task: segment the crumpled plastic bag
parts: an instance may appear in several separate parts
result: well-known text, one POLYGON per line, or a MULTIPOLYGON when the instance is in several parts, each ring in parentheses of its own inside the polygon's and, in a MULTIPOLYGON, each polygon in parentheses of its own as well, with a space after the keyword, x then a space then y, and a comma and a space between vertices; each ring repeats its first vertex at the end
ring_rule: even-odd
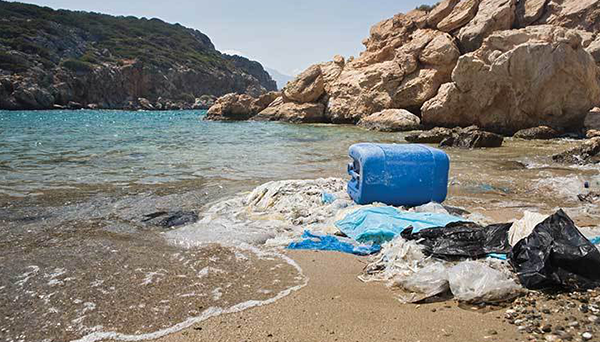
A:
POLYGON ((523 290, 520 286, 505 273, 495 269, 482 262, 470 261, 464 261, 448 269, 448 280, 450 289, 455 298, 461 301, 472 303, 491 302, 496 302, 510 300, 521 294, 523 290))
POLYGON ((399 277, 394 284, 399 286, 405 290, 411 293, 407 295, 400 296, 400 301, 407 303, 414 303, 446 292, 449 288, 447 268, 443 263, 438 262, 427 266, 406 277, 399 277))
POLYGON ((563 210, 559 211, 536 226, 530 235, 516 244, 509 255, 510 262, 518 274, 521 284, 530 289, 541 289, 557 287, 572 290, 588 289, 600 286, 600 252, 577 228, 574 223, 563 210))

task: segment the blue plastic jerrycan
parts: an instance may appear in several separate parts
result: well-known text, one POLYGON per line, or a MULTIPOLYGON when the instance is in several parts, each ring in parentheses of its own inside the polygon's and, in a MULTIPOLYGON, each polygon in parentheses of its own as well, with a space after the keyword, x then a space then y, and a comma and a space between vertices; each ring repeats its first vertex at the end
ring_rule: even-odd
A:
POLYGON ((364 205, 378 202, 395 206, 417 206, 432 202, 442 203, 446 199, 447 193, 450 159, 446 153, 438 149, 423 145, 415 144, 385 144, 361 143, 350 146, 349 155, 353 160, 348 166, 348 172, 352 177, 348 184, 347 191, 351 198, 358 204, 364 205))

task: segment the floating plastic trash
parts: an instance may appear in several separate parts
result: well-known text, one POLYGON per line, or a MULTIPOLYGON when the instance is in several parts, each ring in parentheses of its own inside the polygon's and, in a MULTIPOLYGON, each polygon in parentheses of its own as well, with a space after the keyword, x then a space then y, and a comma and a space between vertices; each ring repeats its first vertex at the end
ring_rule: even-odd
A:
POLYGON ((417 206, 432 202, 442 203, 446 199, 447 193, 449 166, 450 161, 448 155, 443 151, 423 145, 413 144, 384 144, 362 143, 351 146, 349 150, 349 155, 353 160, 348 166, 348 173, 352 176, 347 189, 349 196, 358 204, 369 204, 377 202, 395 206, 417 206))
MULTIPOLYGON (((325 235, 317 235, 305 230, 302 236, 303 240, 299 242, 293 242, 286 248, 294 250, 316 250, 335 251, 363 256, 378 253, 382 248, 378 245, 359 245, 351 241, 345 242, 335 236, 325 235)), ((343 240, 349 240, 348 238, 343 240)))
POLYGON ((349 214, 343 219, 335 223, 336 227, 347 236, 357 241, 365 243, 369 242, 378 244, 382 244, 391 240, 402 232, 406 227, 412 227, 415 233, 425 228, 444 227, 449 223, 467 221, 463 218, 444 214, 434 213, 421 213, 402 211, 392 207, 387 206, 383 207, 372 207, 362 208, 349 214))

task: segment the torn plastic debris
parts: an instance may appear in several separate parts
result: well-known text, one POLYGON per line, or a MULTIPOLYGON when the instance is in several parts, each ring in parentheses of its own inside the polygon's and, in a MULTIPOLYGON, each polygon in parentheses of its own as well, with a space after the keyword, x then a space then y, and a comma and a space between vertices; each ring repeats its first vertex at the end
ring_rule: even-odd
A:
POLYGON ((509 277, 507 273, 497 270, 482 262, 470 261, 464 261, 448 269, 447 273, 450 289, 455 298, 461 301, 473 303, 479 303, 483 302, 487 303, 504 301, 513 299, 521 294, 523 290, 514 280, 509 277))
POLYGON ((328 235, 320 235, 314 234, 308 231, 304 231, 302 238, 304 240, 297 242, 293 242, 286 248, 294 250, 315 250, 336 251, 364 256, 373 254, 378 252, 381 250, 381 246, 377 245, 358 244, 351 240, 328 235))
POLYGON ((395 284, 411 293, 407 295, 400 295, 399 300, 405 303, 415 303, 440 294, 447 292, 449 288, 447 267, 442 262, 436 262, 425 267, 406 277, 397 277, 395 284))
POLYGON ((336 227, 347 236, 357 241, 365 243, 369 242, 377 244, 382 244, 391 240, 402 232, 407 227, 412 227, 414 232, 433 227, 443 227, 450 223, 455 222, 465 221, 465 219, 458 217, 449 215, 434 213, 420 213, 401 211, 393 207, 386 206, 382 207, 375 207, 363 208, 349 214, 343 219, 335 223, 336 227))
POLYGON ((508 234, 511 224, 498 224, 482 227, 474 223, 466 222, 453 222, 444 227, 440 227, 424 229, 416 232, 410 227, 404 230, 401 235, 404 239, 416 241, 424 246, 424 252, 437 258, 445 259, 468 258, 481 258, 492 253, 501 254, 506 254, 510 252, 510 246, 508 243, 508 234))
POLYGON ((438 203, 434 202, 429 202, 429 203, 416 207, 412 208, 411 211, 419 213, 427 213, 425 212, 441 214, 450 215, 450 214, 446 208, 442 205, 438 203))
POLYGON ((591 239, 590 238, 590 242, 595 245, 599 245, 600 243, 600 237, 596 237, 591 239))
POLYGON ((521 284, 530 289, 541 289, 555 287, 560 287, 568 289, 586 289, 600 286, 600 252, 576 227, 574 223, 563 210, 559 211, 536 226, 530 235, 516 244, 509 255, 510 262, 518 274, 521 284))
POLYGON ((363 274, 359 275, 359 279, 365 282, 380 281, 391 281, 394 279, 401 279, 409 276, 420 269, 437 262, 433 259, 425 256, 422 251, 423 247, 412 241, 407 241, 399 237, 383 245, 381 252, 377 255, 377 259, 372 261, 364 270, 363 274))
POLYGON ((336 199, 335 195, 332 194, 327 192, 323 192, 322 195, 322 203, 325 204, 329 204, 333 203, 336 199))

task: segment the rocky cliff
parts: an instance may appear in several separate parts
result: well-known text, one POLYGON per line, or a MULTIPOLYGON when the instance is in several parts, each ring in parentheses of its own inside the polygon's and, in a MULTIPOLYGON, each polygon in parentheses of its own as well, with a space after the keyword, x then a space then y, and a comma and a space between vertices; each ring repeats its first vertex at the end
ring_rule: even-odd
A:
POLYGON ((366 50, 357 58, 336 56, 333 61, 311 66, 283 89, 282 96, 255 117, 264 120, 283 120, 297 122, 357 123, 362 119, 388 109, 405 109, 418 116, 424 126, 478 126, 489 131, 510 134, 522 129, 545 125, 563 131, 576 130, 582 127, 588 111, 600 103, 600 88, 598 63, 600 59, 600 0, 444 0, 429 11, 415 10, 405 14, 398 14, 373 26, 369 37, 363 41, 366 50))
POLYGON ((224 55, 217 51, 208 37, 198 31, 152 19, 129 17, 116 17, 94 13, 74 12, 0 1, 0 109, 26 109, 77 108, 82 107, 116 109, 173 109, 209 106, 212 102, 211 98, 233 92, 257 95, 276 89, 276 84, 259 63, 244 58, 224 55))

